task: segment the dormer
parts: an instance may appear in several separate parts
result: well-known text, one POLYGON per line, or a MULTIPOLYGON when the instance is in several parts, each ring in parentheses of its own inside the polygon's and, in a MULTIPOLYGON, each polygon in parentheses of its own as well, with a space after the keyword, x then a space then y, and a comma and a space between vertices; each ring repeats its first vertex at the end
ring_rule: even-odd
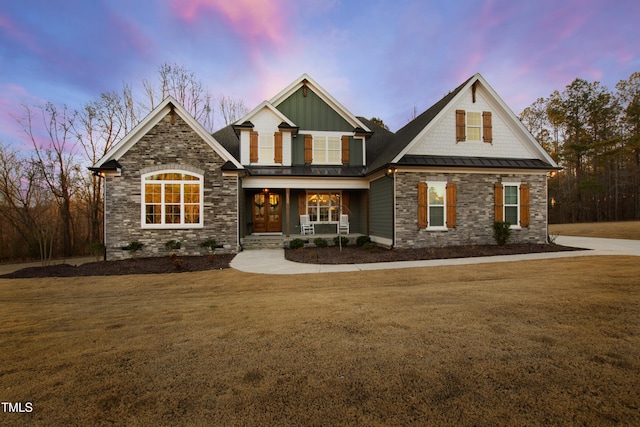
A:
POLYGON ((234 125, 234 129, 239 136, 240 144, 240 160, 242 165, 283 166, 291 166, 291 138, 297 133, 298 128, 293 122, 272 106, 269 102, 265 101, 234 125))

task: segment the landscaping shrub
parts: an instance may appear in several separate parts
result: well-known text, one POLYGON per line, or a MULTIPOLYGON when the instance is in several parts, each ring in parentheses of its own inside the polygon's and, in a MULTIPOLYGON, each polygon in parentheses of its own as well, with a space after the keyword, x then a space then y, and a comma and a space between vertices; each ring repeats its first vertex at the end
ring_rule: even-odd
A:
POLYGON ((362 245, 362 248, 369 250, 375 250, 377 249, 377 245, 374 243, 370 241, 366 242, 362 245))
POLYGON ((289 243, 289 248, 292 249, 298 249, 303 248, 305 243, 304 240, 297 238, 296 239, 292 239, 289 243))
POLYGON ((181 248, 181 243, 178 241, 174 240, 170 240, 165 243, 165 248, 169 251, 175 251, 181 248))
POLYGON ((506 222, 496 221, 493 225, 493 229, 494 231, 493 236, 496 242, 499 246, 503 246, 507 244, 511 236, 510 222, 506 222))
POLYGON ((328 243, 326 239, 322 238, 317 238, 313 240, 316 247, 327 247, 328 245, 328 243))
POLYGON ((132 256, 134 257, 136 256, 138 251, 141 250, 144 245, 144 244, 138 241, 132 241, 126 246, 122 247, 122 251, 123 250, 129 251, 132 256))
POLYGON ((356 240, 356 244, 359 246, 363 246, 364 244, 369 243, 371 242, 371 238, 368 236, 358 236, 356 240))
POLYGON ((204 248, 208 250, 208 252, 213 253, 216 247, 216 240, 212 238, 210 238, 200 243, 200 247, 204 248))
POLYGON ((335 246, 339 246, 341 244, 343 247, 348 245, 349 243, 349 238, 345 236, 337 236, 333 238, 333 241, 335 246))

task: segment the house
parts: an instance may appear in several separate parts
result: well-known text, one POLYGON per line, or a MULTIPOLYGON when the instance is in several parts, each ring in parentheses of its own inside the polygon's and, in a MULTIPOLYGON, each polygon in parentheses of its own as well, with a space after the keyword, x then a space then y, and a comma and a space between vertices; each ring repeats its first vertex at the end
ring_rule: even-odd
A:
POLYGON ((211 135, 173 98, 167 98, 90 169, 105 177, 105 241, 109 260, 127 256, 120 248, 135 240, 145 243, 145 255, 162 254, 167 240, 180 240, 184 254, 202 253, 198 243, 213 237, 228 252, 240 251, 253 235, 282 236, 281 245, 301 234, 301 216, 307 216, 316 234, 336 235, 341 214, 349 221, 349 235, 368 235, 378 244, 398 248, 493 243, 493 221, 509 221, 516 241, 538 243, 547 242, 547 174, 559 168, 480 74, 471 77, 394 134, 364 118, 355 116, 306 73, 268 101, 263 102, 241 119, 211 135))

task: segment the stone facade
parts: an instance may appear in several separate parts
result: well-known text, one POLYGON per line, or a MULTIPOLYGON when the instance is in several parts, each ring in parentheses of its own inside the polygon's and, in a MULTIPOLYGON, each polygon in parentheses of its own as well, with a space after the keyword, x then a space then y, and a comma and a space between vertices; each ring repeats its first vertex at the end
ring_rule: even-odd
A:
POLYGON ((236 176, 224 176, 220 168, 225 162, 190 126, 177 115, 172 119, 168 114, 117 161, 123 166, 121 176, 107 176, 105 206, 107 259, 113 260, 131 257, 129 253, 121 248, 132 241, 138 241, 145 244, 138 256, 155 256, 168 254, 164 244, 170 240, 178 240, 182 246, 177 253, 181 255, 199 255, 206 252, 198 245, 209 238, 214 238, 219 245, 224 245, 223 251, 234 252, 239 251, 237 218, 238 214, 238 184, 236 176), (186 229, 149 229, 141 227, 141 174, 168 169, 177 169, 204 175, 203 227, 186 229))
POLYGON ((530 226, 512 230, 511 242, 530 243, 547 243, 547 199, 546 174, 542 173, 522 174, 472 173, 399 172, 396 176, 396 247, 432 247, 474 244, 496 244, 493 235, 494 209, 494 184, 500 182, 530 184, 530 226), (455 183, 457 188, 456 207, 456 227, 441 231, 418 229, 418 195, 417 190, 418 182, 437 181, 455 183))

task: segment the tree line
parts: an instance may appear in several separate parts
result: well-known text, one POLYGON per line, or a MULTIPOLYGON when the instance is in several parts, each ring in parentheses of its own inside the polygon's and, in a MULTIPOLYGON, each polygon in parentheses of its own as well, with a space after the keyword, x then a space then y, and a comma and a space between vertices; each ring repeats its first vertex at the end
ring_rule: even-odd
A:
POLYGON ((45 264, 52 257, 66 257, 102 251, 103 233, 103 185, 101 178, 89 172, 88 168, 102 157, 168 95, 172 96, 209 131, 213 131, 215 125, 227 125, 242 117, 248 111, 243 102, 225 95, 215 98, 193 72, 180 65, 161 64, 156 80, 142 80, 143 94, 139 97, 134 96, 131 85, 124 83, 121 89, 103 93, 76 110, 50 102, 37 106, 24 105, 16 119, 26 138, 20 149, 0 141, 0 259, 40 258, 45 264))
POLYGON ((549 220, 553 223, 611 221, 640 219, 640 72, 635 72, 629 78, 618 83, 614 91, 609 90, 597 81, 591 82, 577 78, 561 92, 556 90, 548 98, 540 98, 522 112, 520 118, 533 135, 562 168, 549 179, 549 220))

